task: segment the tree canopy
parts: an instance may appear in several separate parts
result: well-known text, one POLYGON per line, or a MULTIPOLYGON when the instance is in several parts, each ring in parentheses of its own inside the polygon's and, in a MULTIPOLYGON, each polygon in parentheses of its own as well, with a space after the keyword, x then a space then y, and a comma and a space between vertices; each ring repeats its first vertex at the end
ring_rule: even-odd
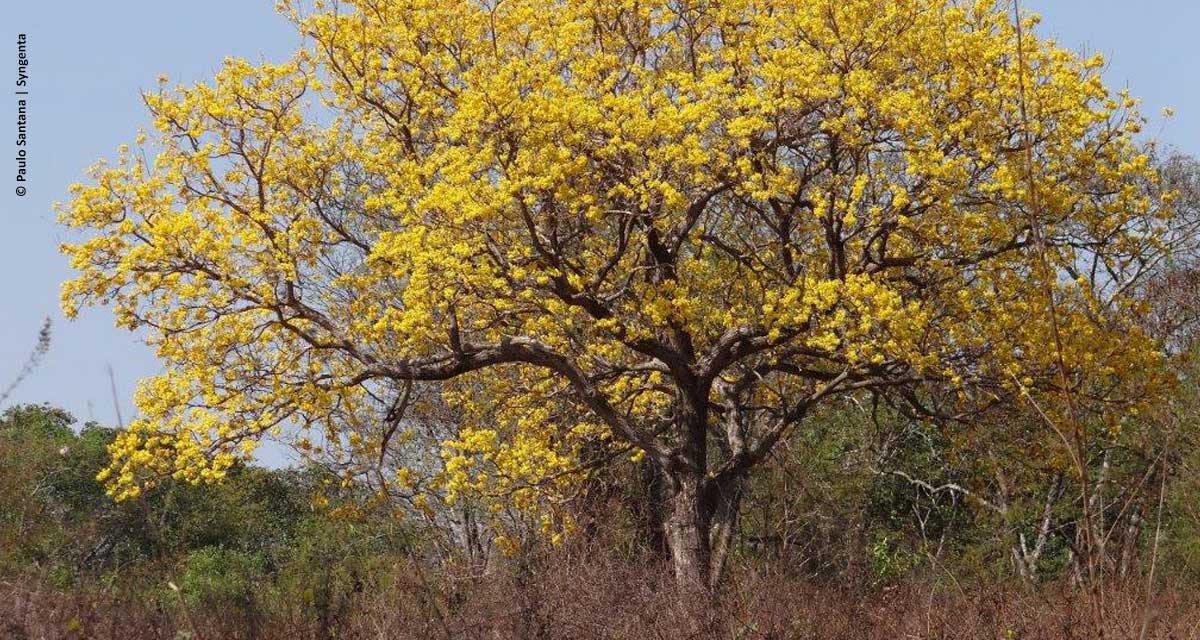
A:
MULTIPOLYGON (((437 480, 451 497, 469 490, 530 505, 604 460, 644 456, 663 478, 672 505, 665 526, 679 576, 706 581, 721 552, 719 531, 744 475, 817 406, 853 394, 949 419, 1062 389, 1110 408, 1150 397, 1160 349, 1131 323, 1131 288, 1154 249, 1171 198, 1157 195, 1157 176, 1136 139, 1142 122, 1132 97, 1104 88, 1099 57, 1083 59, 1029 33, 1037 19, 1025 16, 1020 33, 1005 5, 945 0, 488 0, 354 0, 305 8, 284 3, 306 43, 291 60, 275 65, 228 59, 212 83, 160 88, 144 95, 155 128, 110 164, 99 164, 60 214, 66 224, 93 232, 65 248, 78 275, 64 286, 64 308, 111 302, 120 325, 143 330, 166 367, 137 391, 140 416, 112 445, 113 463, 101 474, 116 497, 132 497, 158 476, 215 481, 263 435, 289 425, 318 429, 332 447, 368 453, 409 438, 403 415, 414 382, 439 381, 461 418, 457 437, 444 443, 437 480)), ((421 462, 387 477, 399 491, 418 491, 421 462)), ((1054 421, 1062 407, 1040 404, 1054 421)))

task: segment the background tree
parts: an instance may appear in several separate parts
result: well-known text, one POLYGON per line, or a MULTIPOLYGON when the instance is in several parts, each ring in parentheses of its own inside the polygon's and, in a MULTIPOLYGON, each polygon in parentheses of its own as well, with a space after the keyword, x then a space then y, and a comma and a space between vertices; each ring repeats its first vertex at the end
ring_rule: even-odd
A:
MULTIPOLYGON (((405 424, 399 411, 413 381, 442 381, 463 422, 437 477, 449 498, 470 492, 543 512, 548 533, 571 528, 555 509, 557 499, 589 467, 630 456, 648 459, 668 501, 663 526, 677 578, 688 585, 718 580, 746 477, 817 406, 856 394, 919 414, 961 420, 984 410, 1063 390, 1111 409, 1153 396, 1159 351, 1128 319, 1128 275, 1155 244, 1161 208, 1144 187, 1157 176, 1133 140, 1141 125, 1131 97, 1106 91, 1098 76, 1101 58, 1082 60, 1046 41, 1026 38, 1019 57, 1016 31, 1003 5, 929 0, 667 2, 511 0, 460 4, 409 0, 358 0, 291 14, 308 44, 287 63, 257 65, 229 59, 213 83, 147 93, 156 137, 97 170, 61 213, 65 223, 97 232, 66 249, 79 276, 64 287, 64 307, 111 301, 121 325, 145 330, 167 370, 138 389, 139 419, 112 444, 113 464, 101 474, 115 496, 128 499, 163 477, 217 481, 265 435, 288 425, 320 429, 336 444, 349 424, 405 424)), ((1066 407, 1043 401, 1051 422, 1066 420, 1066 407)))

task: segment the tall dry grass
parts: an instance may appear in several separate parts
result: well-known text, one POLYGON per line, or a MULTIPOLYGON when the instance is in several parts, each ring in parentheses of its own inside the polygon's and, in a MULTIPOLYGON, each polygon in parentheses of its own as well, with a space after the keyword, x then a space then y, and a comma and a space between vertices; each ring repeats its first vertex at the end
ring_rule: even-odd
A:
MULTIPOLYGON (((645 562, 606 560, 597 555, 560 553, 523 567, 516 564, 478 577, 450 572, 414 572, 411 566, 394 566, 394 573, 358 586, 338 608, 319 612, 265 597, 251 611, 186 609, 165 599, 153 604, 99 594, 48 590, 31 581, 0 582, 0 638, 7 640, 151 640, 192 638, 196 640, 363 640, 404 639, 555 640, 602 638, 621 640, 694 638, 797 640, 839 639, 890 640, 905 638, 1086 640, 1093 637, 1085 593, 1055 583, 1038 589, 979 585, 971 587, 919 583, 855 590, 743 569, 734 572, 726 588, 710 601, 681 603, 662 568, 645 562), (693 626, 698 611, 703 628, 693 626)), ((1144 620, 1149 620, 1147 638, 1200 638, 1200 603, 1196 593, 1185 589, 1164 589, 1147 604, 1139 584, 1109 589, 1105 638, 1138 638, 1144 620)))

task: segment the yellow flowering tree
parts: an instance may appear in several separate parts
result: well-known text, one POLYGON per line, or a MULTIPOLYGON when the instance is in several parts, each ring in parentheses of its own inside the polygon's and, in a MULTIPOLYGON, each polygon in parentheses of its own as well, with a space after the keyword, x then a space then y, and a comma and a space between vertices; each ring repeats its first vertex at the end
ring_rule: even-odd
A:
MULTIPOLYGON (((440 380, 462 421, 458 435, 430 452, 443 463, 393 472, 397 485, 414 485, 414 470, 434 468, 449 498, 471 491, 532 509, 600 461, 645 457, 661 477, 670 503, 663 524, 678 579, 702 584, 720 574, 744 477, 815 408, 854 393, 899 402, 921 411, 959 413, 1058 389, 1061 380, 1111 407, 1145 392, 1153 376, 1117 386, 1121 375, 1156 363, 1156 347, 1129 325, 1123 291, 1155 239, 1161 205, 1146 194, 1157 178, 1133 140, 1141 123, 1131 97, 1108 92, 1097 77, 1101 59, 1081 59, 1047 41, 1026 37, 1018 57, 1018 35, 1005 5, 945 0, 348 0, 332 6, 284 7, 305 37, 303 49, 282 65, 228 60, 211 84, 160 89, 145 96, 156 132, 93 170, 60 217, 92 233, 65 248, 78 275, 63 287, 64 308, 111 303, 121 326, 143 330, 166 367, 136 394, 141 417, 112 445, 113 465, 100 474, 116 497, 132 497, 159 476, 215 481, 262 436, 286 426, 320 429, 330 442, 370 452, 393 444, 411 383, 440 380), (932 407, 926 388, 949 400, 932 407)), ((546 507, 546 530, 563 528, 546 507)))

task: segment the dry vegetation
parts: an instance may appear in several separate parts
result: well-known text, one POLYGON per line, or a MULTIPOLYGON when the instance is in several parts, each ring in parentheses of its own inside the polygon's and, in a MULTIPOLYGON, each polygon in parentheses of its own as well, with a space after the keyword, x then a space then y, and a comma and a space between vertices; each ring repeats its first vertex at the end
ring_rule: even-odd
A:
MULTIPOLYGON (((914 583, 863 592, 762 573, 735 574, 717 599, 704 604, 703 630, 683 632, 695 617, 682 609, 662 566, 591 561, 565 552, 546 559, 528 574, 510 572, 481 579, 445 579, 427 587, 413 578, 412 566, 397 565, 385 589, 370 585, 344 602, 326 619, 317 619, 311 609, 266 602, 243 616, 217 609, 186 611, 100 595, 46 591, 6 582, 0 585, 0 631, 6 639, 152 640, 167 638, 287 640, 466 639, 534 639, 553 640, 607 638, 615 640, 698 638, 761 640, 806 640, 831 639, 892 640, 901 638, 1090 640, 1094 636, 1080 591, 1063 585, 1048 585, 1038 590, 980 585, 963 592, 952 584, 914 583)), ((1109 589, 1106 638, 1200 638, 1200 603, 1193 588, 1164 589, 1147 602, 1142 584, 1132 583, 1109 589)))

